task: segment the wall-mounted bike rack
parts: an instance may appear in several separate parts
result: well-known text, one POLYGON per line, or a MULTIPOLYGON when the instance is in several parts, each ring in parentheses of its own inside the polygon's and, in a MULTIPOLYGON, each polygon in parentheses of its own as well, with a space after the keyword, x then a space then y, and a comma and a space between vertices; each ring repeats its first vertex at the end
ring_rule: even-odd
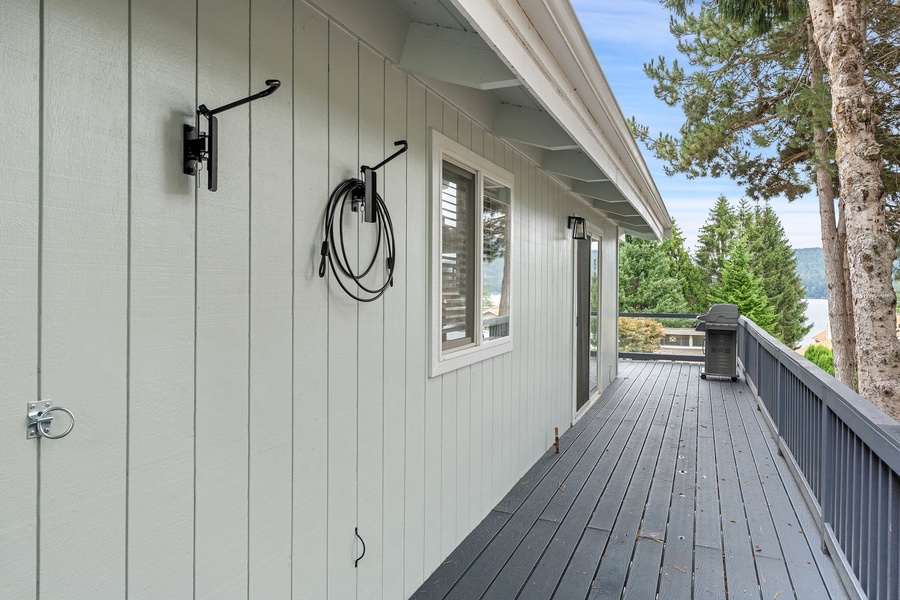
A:
POLYGON ((208 175, 208 189, 213 192, 217 191, 217 174, 218 124, 215 115, 274 93, 282 83, 276 79, 270 79, 265 82, 268 88, 251 96, 211 110, 202 104, 198 107, 197 115, 206 117, 208 121, 208 129, 207 133, 200 132, 197 127, 185 124, 183 128, 183 172, 188 175, 196 176, 203 167, 203 161, 206 161, 206 168, 208 175))
POLYGON ((375 199, 377 195, 377 176, 376 171, 408 150, 408 144, 406 140, 399 140, 394 143, 395 146, 402 146, 402 148, 373 167, 365 166, 361 166, 361 172, 363 184, 363 189, 354 191, 351 209, 354 212, 358 212, 360 203, 363 205, 364 217, 364 221, 370 223, 375 223, 375 199))

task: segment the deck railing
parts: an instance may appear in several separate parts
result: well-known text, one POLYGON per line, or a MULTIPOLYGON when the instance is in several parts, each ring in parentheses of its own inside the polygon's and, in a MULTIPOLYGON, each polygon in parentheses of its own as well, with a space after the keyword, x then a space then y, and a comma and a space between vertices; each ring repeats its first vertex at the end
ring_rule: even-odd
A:
POLYGON ((740 318, 738 343, 738 358, 748 383, 753 390, 781 451, 797 477, 811 507, 817 514, 826 549, 835 561, 848 589, 872 600, 895 600, 900 598, 900 436, 900 425, 844 385, 777 341, 745 317, 740 318))
MULTIPOLYGON (((669 313, 622 313, 617 315, 621 317, 638 318, 658 321, 665 327, 673 323, 678 324, 678 328, 667 328, 667 335, 662 341, 660 348, 656 352, 618 351, 619 359, 645 360, 704 361, 703 351, 705 338, 703 333, 695 332, 692 327, 685 326, 697 322, 697 314, 669 313)), ((594 319, 597 313, 592 313, 594 319)))

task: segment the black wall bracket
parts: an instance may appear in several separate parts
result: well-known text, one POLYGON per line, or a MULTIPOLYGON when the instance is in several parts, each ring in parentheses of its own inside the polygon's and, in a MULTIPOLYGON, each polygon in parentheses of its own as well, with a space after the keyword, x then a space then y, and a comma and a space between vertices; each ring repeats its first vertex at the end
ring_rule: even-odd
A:
POLYGON ((402 148, 375 166, 371 167, 365 165, 361 166, 361 170, 363 185, 363 189, 359 191, 354 191, 353 200, 351 207, 351 211, 358 212, 361 204, 364 212, 364 221, 370 223, 374 223, 376 219, 375 214, 375 199, 377 195, 377 176, 376 171, 408 150, 408 144, 406 140, 399 140, 394 143, 395 146, 402 146, 402 148))
POLYGON ((218 125, 215 115, 274 93, 280 87, 281 83, 278 79, 270 79, 265 82, 268 88, 256 94, 211 110, 202 104, 198 107, 197 115, 206 117, 208 121, 208 128, 207 133, 200 132, 198 128, 187 124, 183 125, 183 172, 188 175, 196 176, 203 167, 203 161, 206 161, 206 168, 208 175, 208 189, 213 192, 217 191, 217 151, 218 125))

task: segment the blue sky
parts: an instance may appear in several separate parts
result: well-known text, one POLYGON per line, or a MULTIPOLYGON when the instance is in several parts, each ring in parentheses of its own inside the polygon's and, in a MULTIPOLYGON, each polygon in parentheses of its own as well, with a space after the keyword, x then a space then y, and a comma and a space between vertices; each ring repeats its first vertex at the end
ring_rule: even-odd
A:
MULTIPOLYGON (((663 132, 677 133, 682 117, 679 109, 671 109, 654 96, 651 81, 643 74, 643 64, 661 55, 670 60, 678 57, 674 39, 668 31, 669 13, 655 0, 572 0, 572 4, 625 117, 635 116, 640 123, 648 125, 653 135, 663 132)), ((684 233, 690 250, 695 249, 697 233, 719 194, 724 194, 735 206, 743 195, 741 189, 729 180, 708 178, 689 180, 681 176, 666 177, 661 164, 639 143, 647 164, 670 213, 684 233)), ((770 202, 781 220, 793 248, 821 247, 821 239, 816 198, 812 195, 790 203, 783 199, 770 202)))

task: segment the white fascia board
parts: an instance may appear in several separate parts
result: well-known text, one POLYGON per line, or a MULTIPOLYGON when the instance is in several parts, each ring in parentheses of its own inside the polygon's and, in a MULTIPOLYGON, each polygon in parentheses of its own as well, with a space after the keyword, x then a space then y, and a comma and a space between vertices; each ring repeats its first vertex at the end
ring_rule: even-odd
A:
POLYGON ((610 178, 639 213, 657 237, 662 238, 671 234, 671 219, 584 34, 568 0, 452 0, 454 5, 493 48, 545 108, 582 149, 610 178))

